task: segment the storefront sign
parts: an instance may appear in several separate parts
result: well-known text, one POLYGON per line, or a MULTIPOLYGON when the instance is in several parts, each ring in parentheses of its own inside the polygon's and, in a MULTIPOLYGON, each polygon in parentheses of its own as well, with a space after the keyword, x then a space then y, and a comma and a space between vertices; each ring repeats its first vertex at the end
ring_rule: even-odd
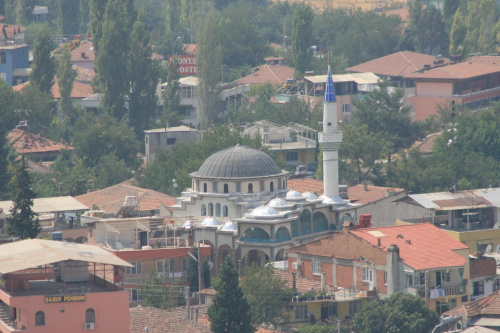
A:
POLYGON ((63 296, 45 296, 45 303, 52 303, 71 302, 78 302, 85 301, 85 295, 67 295, 63 296))
POLYGON ((194 55, 179 55, 175 56, 170 56, 169 59, 169 63, 174 59, 178 62, 179 66, 179 75, 182 76, 196 76, 197 72, 196 61, 196 56, 194 55))

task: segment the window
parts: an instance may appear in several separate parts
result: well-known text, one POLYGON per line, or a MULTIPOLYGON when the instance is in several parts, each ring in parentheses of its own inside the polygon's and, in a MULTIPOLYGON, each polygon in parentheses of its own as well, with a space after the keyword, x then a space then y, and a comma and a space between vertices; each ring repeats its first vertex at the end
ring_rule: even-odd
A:
POLYGON ((295 319, 305 319, 307 316, 307 305, 296 305, 295 308, 295 319))
POLYGON ((130 302, 134 302, 141 301, 142 299, 139 294, 137 289, 126 289, 129 293, 129 300, 130 302))
POLYGON ((352 108, 351 104, 342 104, 342 113, 350 113, 352 108))
POLYGON ((223 208, 223 217, 228 217, 228 206, 224 205, 223 208))
POLYGON ((174 270, 174 260, 166 260, 165 265, 165 272, 173 272, 174 270))
POLYGON ((405 287, 410 287, 414 286, 414 275, 410 274, 404 274, 405 283, 405 287))
POLYGON ((274 182, 270 182, 270 191, 273 192, 274 190, 274 182))
POLYGON ((36 322, 36 326, 44 326, 45 324, 45 316, 43 311, 38 311, 35 316, 36 322))
POLYGON ((364 267, 362 273, 362 281, 367 282, 373 282, 373 269, 371 269, 364 267))
POLYGON ((320 274, 322 273, 321 268, 321 262, 316 260, 313 260, 312 263, 312 270, 313 274, 320 274))
POLYGON ((387 285, 388 277, 387 273, 388 272, 384 271, 384 285, 387 285))
POLYGON ((182 263, 183 269, 183 271, 188 271, 189 267, 189 259, 185 258, 187 259, 183 259, 182 263))
POLYGON ((328 302, 330 303, 322 303, 321 308, 321 319, 327 319, 332 316, 337 316, 337 303, 333 302, 328 302))
POLYGON ((215 208, 215 215, 218 217, 222 216, 221 215, 221 207, 219 203, 216 203, 215 208))
POLYGON ((298 152, 287 152, 286 155, 286 161, 298 161, 298 152))
POLYGON ((177 139, 178 138, 167 138, 166 140, 166 144, 169 145, 171 145, 175 143, 177 139))
POLYGON ((496 279, 494 280, 494 284, 493 288, 495 292, 497 290, 500 289, 500 279, 496 279))
POLYGON ((425 272, 420 272, 419 275, 419 284, 421 285, 425 285, 425 272))
POLYGON ((95 323, 95 313, 94 309, 90 308, 86 310, 86 317, 85 315, 86 321, 84 322, 89 323, 95 323))
POLYGON ((126 274, 142 274, 142 263, 140 262, 131 262, 132 265, 134 265, 134 267, 127 267, 126 270, 126 274))
POLYGON ((0 64, 2 64, 6 63, 6 52, 2 51, 0 51, 0 64))
POLYGON ((206 206, 207 205, 203 204, 201 206, 201 216, 206 216, 206 206))
POLYGON ((251 184, 248 184, 248 193, 253 193, 253 184, 249 183, 251 184))
POLYGON ((450 272, 448 271, 444 271, 442 272, 441 273, 441 278, 442 282, 450 282, 450 272))
POLYGON ((205 194, 207 191, 207 183, 204 183, 203 187, 204 191, 205 194))
POLYGON ((180 86, 179 89, 180 96, 183 98, 193 98, 194 96, 194 92, 192 87, 188 86, 180 86))
POLYGON ((157 260, 156 265, 156 269, 158 273, 161 273, 165 271, 165 262, 162 260, 157 260))
POLYGON ((223 189, 224 189, 224 193, 229 193, 228 186, 228 184, 224 184, 223 189))
POLYGON ((484 281, 476 281, 478 282, 473 282, 473 296, 483 295, 484 293, 484 281))
POLYGON ((145 143, 148 144, 148 140, 149 138, 147 135, 145 138, 145 143))
POLYGON ((208 214, 209 216, 213 216, 213 205, 214 204, 210 203, 208 205, 208 214))
POLYGON ((349 316, 353 316, 358 312, 361 310, 361 302, 358 300, 354 301, 350 301, 349 304, 349 316))

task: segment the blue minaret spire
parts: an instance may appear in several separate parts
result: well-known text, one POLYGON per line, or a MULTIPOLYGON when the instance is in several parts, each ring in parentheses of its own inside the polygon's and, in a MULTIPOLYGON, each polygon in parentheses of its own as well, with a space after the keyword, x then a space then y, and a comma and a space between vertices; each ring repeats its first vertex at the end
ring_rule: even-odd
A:
POLYGON ((336 98, 334 88, 333 80, 332 78, 330 65, 328 65, 327 79, 326 84, 325 93, 324 102, 336 102, 336 98))

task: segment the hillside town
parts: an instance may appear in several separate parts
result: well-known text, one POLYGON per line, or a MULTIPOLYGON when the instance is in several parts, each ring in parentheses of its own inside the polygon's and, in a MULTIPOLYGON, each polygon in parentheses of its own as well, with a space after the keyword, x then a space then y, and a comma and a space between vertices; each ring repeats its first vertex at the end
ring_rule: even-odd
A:
POLYGON ((386 333, 499 332, 500 325, 500 0, 309 1, 229 0, 0 0, 0 333, 23 332, 129 332, 386 333))

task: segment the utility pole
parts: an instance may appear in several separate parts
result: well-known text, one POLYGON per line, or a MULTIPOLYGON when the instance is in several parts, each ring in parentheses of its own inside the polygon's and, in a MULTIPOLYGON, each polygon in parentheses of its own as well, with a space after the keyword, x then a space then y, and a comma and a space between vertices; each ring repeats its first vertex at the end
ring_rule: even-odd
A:
POLYGON ((201 295, 200 297, 201 287, 201 271, 202 267, 201 262, 201 243, 199 240, 198 245, 198 275, 199 285, 198 298, 198 302, 199 306, 201 302, 201 295))

